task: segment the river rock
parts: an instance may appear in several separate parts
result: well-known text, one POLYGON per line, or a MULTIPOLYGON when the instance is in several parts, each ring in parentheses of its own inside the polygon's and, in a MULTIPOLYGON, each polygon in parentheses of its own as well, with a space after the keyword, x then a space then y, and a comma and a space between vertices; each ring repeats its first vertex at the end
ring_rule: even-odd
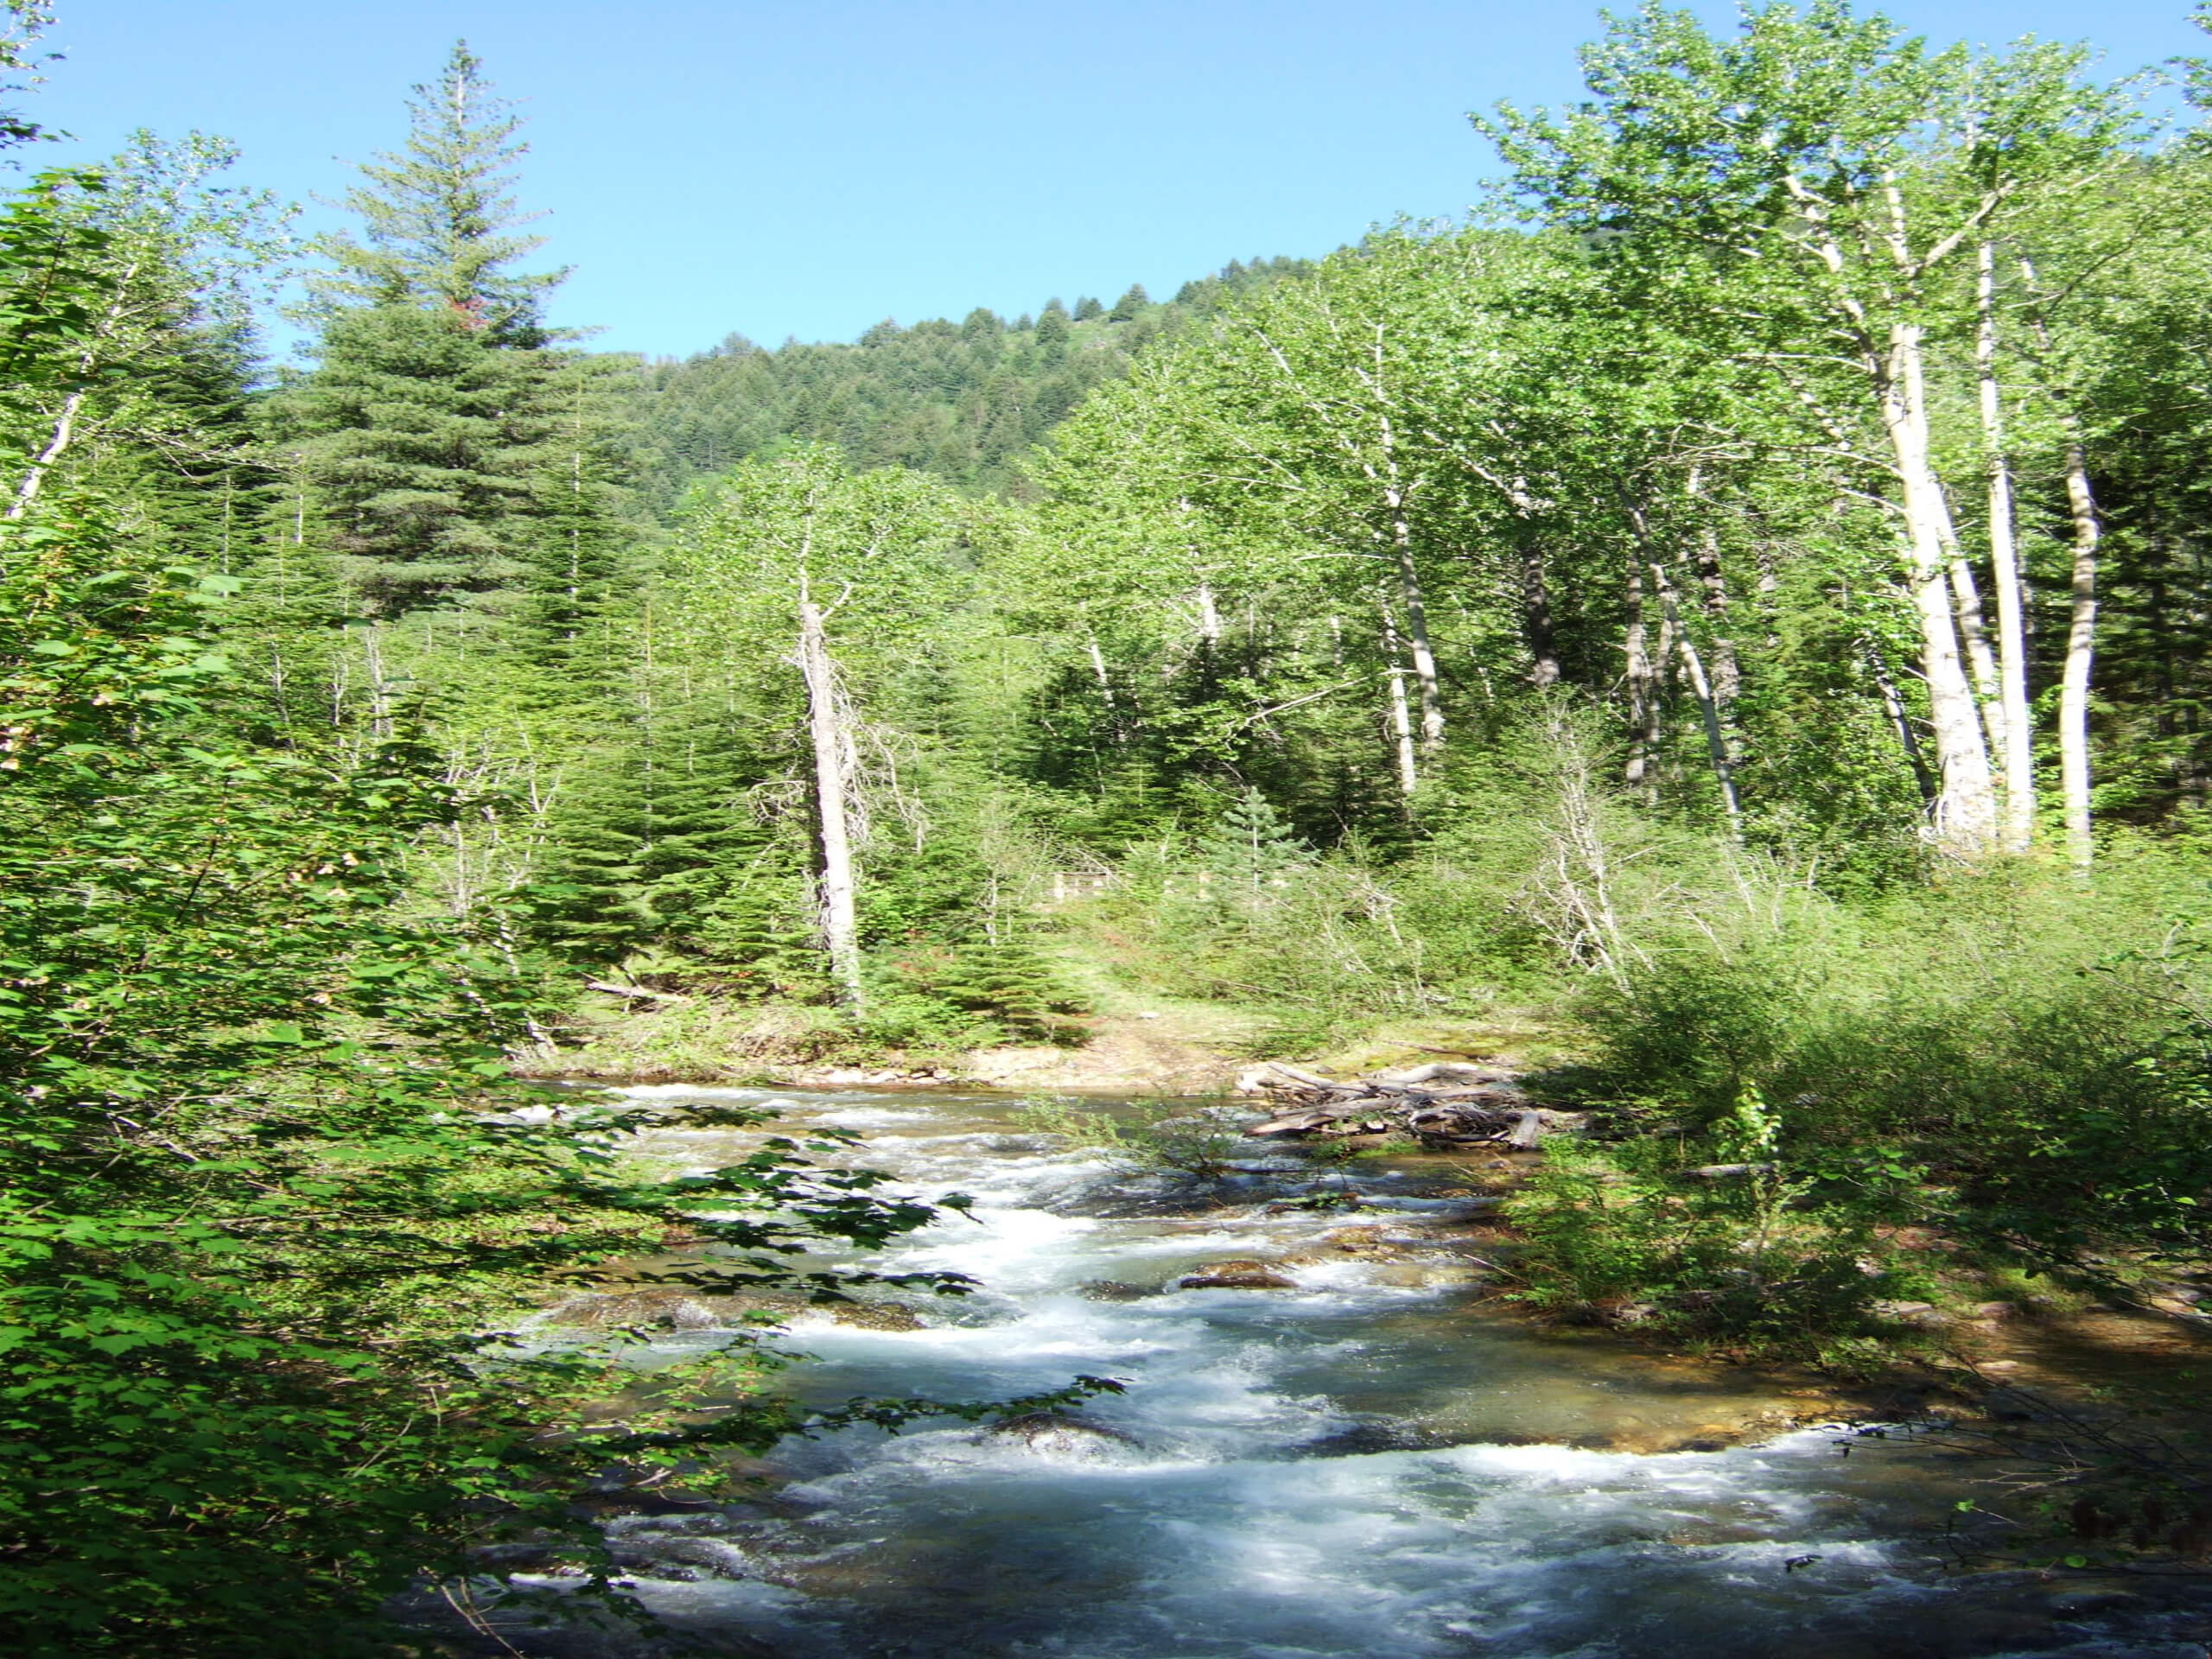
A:
POLYGON ((1084 1300, 1103 1302, 1126 1302, 1146 1299, 1158 1293, 1153 1290, 1121 1281, 1102 1280, 1088 1282, 1080 1288, 1079 1294, 1084 1300))
POLYGON ((1039 1450, 1094 1450, 1109 1444, 1134 1446, 1137 1442, 1122 1432, 1071 1411, 1047 1409, 1024 1414, 992 1425, 978 1436, 978 1440, 1017 1440, 1039 1450))
POLYGON ((1404 1255, 1408 1247, 1408 1241, 1389 1236, 1382 1228, 1367 1226, 1347 1226, 1331 1230, 1320 1235, 1319 1243, 1345 1254, 1366 1257, 1395 1257, 1404 1255))
POLYGON ((891 1332, 915 1331, 926 1328, 925 1322, 908 1307, 895 1302, 859 1302, 830 1305, 824 1310, 833 1323, 859 1328, 891 1332))
POLYGON ((615 1566, 653 1578, 681 1582, 741 1580, 753 1575, 753 1565, 740 1547, 726 1540, 708 1536, 641 1533, 616 1540, 612 1554, 615 1566))
POLYGON ((558 1325, 587 1329, 668 1329, 683 1331, 722 1328, 728 1322, 724 1312, 685 1292, 665 1290, 645 1290, 623 1293, 579 1295, 564 1300, 545 1310, 547 1319, 558 1325))
POLYGON ((747 1315, 763 1314, 781 1322, 810 1312, 820 1313, 838 1325, 882 1331, 911 1331, 925 1328, 924 1322, 909 1308, 897 1302, 851 1302, 814 1306, 795 1296, 733 1296, 708 1299, 671 1288, 573 1296, 544 1310, 548 1321, 561 1326, 595 1330, 662 1330, 687 1331, 741 1328, 756 1323, 747 1315))
POLYGON ((1178 1288, 1189 1289, 1229 1288, 1265 1290, 1297 1288, 1294 1281, 1272 1270, 1267 1264, 1257 1261, 1235 1260, 1209 1264, 1177 1280, 1178 1288))

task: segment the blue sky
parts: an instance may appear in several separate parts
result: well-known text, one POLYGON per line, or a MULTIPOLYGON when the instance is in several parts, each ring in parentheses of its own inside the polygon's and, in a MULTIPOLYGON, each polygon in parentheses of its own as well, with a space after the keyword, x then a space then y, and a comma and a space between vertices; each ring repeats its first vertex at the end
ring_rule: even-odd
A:
MULTIPOLYGON (((546 260, 577 268, 554 308, 561 323, 599 326, 604 347, 682 355, 739 331, 758 340, 851 338, 879 319, 958 315, 981 303, 1010 315, 1087 292, 1110 301, 1135 280, 1160 296, 1235 257, 1320 254, 1397 213, 1451 214, 1473 200, 1491 163, 1464 113, 1497 100, 1556 101, 1576 91, 1573 48, 1599 28, 1595 5, 1473 0, 1116 0, 1042 7, 999 1, 634 0, 618 5, 558 0, 67 0, 49 44, 67 54, 32 102, 35 115, 105 155, 132 128, 219 132, 243 145, 242 180, 301 200, 343 190, 352 160, 402 139, 406 87, 434 75, 454 37, 465 36, 530 118, 525 200, 548 212, 546 260)), ((1894 0, 1885 10, 1931 36, 2003 41, 2024 34, 2097 42, 2114 73, 2203 46, 2179 0, 1894 0)))

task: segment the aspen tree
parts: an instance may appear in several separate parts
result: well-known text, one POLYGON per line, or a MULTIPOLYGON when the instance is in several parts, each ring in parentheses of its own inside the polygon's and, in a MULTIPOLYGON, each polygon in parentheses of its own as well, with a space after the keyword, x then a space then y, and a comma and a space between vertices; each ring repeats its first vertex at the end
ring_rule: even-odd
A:
POLYGON ((1959 538, 1938 463, 1929 387, 1931 334, 1957 321, 1952 269, 2017 216, 2057 194, 2123 137, 2125 99, 2081 85, 2082 52, 2029 45, 1985 61, 1962 48, 1935 54, 1883 18, 1856 19, 1840 0, 1817 0, 1802 10, 1777 3, 1746 11, 1737 38, 1716 38, 1690 15, 1648 5, 1583 53, 1592 100, 1560 114, 1510 108, 1475 119, 1516 170, 1509 188, 1528 213, 1580 237, 1625 307, 1667 316, 1680 333, 1784 379, 1815 378, 1821 401, 1878 424, 1888 453, 1878 482, 1895 512, 1942 785, 1933 814, 1936 842, 1955 855, 1975 858, 1997 849, 1999 825, 1981 710, 1967 669, 1975 596, 1954 576, 1959 538))
POLYGON ((1994 246, 1985 238, 1977 250, 1975 356, 1979 410, 1985 449, 1988 547, 1998 607, 2003 769, 2005 791, 2004 838, 2007 851, 2024 853, 2032 839, 2035 804, 2032 732, 2026 680, 2026 645, 2022 577, 2018 554, 2012 469, 2006 447, 1998 362, 1994 246))
MULTIPOLYGON (((2052 385, 2062 438, 2063 485, 2070 531, 2068 629, 2057 715, 2063 825, 2068 857, 2084 868, 2093 861, 2092 783, 2088 717, 2097 632, 2099 558, 2104 525, 2089 474, 2086 437, 2072 397, 2066 388, 2052 385)), ((2033 259, 2022 258, 2018 269, 2029 301, 2027 315, 2048 375, 2055 352, 2048 304, 2033 259)))

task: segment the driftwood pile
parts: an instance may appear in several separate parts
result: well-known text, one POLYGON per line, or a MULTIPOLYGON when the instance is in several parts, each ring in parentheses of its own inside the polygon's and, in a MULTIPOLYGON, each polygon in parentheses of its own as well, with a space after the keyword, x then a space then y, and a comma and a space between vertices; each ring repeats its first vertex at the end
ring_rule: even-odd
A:
POLYGON ((1444 1062, 1339 1081, 1276 1060, 1243 1072, 1237 1083, 1239 1094, 1268 1096, 1277 1103, 1294 1108, 1243 1130, 1247 1137, 1338 1139, 1359 1135, 1404 1134, 1432 1145, 1500 1143, 1513 1150, 1534 1150, 1547 1132, 1579 1128, 1583 1115, 1548 1110, 1533 1106, 1506 1068, 1444 1062))

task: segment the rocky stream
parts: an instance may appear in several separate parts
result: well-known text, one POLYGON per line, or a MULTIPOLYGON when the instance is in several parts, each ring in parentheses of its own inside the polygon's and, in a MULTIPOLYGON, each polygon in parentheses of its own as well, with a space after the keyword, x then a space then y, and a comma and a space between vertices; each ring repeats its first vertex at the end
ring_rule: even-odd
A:
MULTIPOLYGON (((1864 1410, 1819 1383, 1665 1355, 1604 1332, 1541 1329, 1498 1308, 1486 1248, 1484 1177, 1510 1149, 1481 1147, 1325 1167, 1283 1143, 1256 1140, 1218 1185, 1131 1173, 1016 1125, 1011 1100, 942 1092, 706 1090, 669 1086, 625 1091, 645 1099, 705 1094, 775 1106, 786 1125, 833 1125, 866 1136, 861 1155, 924 1194, 974 1194, 973 1218, 950 1214, 889 1252, 888 1268, 953 1268, 981 1281, 975 1295, 798 1319, 785 1344, 809 1355, 789 1383, 824 1404, 865 1393, 972 1399, 1049 1391, 1081 1372, 1122 1379, 1126 1393, 990 1428, 956 1423, 791 1441, 766 1459, 758 1492, 742 1500, 615 1516, 607 1523, 639 1597, 703 1652, 793 1659, 1377 1659, 1487 1656, 1560 1659, 1884 1659, 2018 1655, 2204 1659, 2212 1615, 2202 1583, 1949 1568, 1943 1533, 1972 1471, 1913 1435, 1868 1433, 1864 1410)), ((695 1168, 729 1161, 743 1136, 671 1127, 647 1133, 645 1154, 695 1168)), ((712 1310, 669 1306, 646 1363, 730 1339, 712 1310)), ((658 1639, 605 1633, 528 1649, 562 1655, 658 1655, 658 1639)))

